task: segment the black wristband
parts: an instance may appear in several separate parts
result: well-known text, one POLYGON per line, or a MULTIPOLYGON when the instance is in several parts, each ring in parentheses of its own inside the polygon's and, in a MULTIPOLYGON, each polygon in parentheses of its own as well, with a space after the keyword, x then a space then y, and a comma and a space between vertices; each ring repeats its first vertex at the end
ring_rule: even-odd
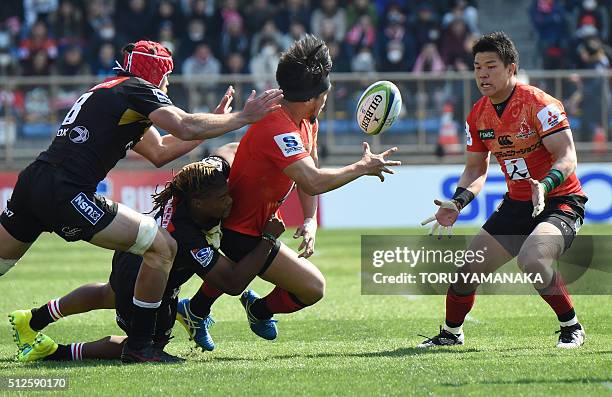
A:
POLYGON ((269 233, 263 233, 261 237, 263 238, 261 239, 271 242, 274 246, 274 243, 275 245, 277 240, 275 236, 269 233))
POLYGON ((459 211, 470 203, 475 197, 473 193, 469 190, 465 188, 461 187, 457 187, 452 199, 457 206, 459 211))

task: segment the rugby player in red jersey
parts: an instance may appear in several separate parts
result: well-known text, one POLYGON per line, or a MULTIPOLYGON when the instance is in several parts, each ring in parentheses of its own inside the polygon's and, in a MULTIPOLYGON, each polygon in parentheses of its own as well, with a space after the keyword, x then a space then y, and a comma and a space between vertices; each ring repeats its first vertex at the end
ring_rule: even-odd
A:
MULTIPOLYGON (((260 276, 276 286, 267 296, 261 298, 249 289, 241 297, 251 329, 260 337, 271 340, 278 336, 273 314, 294 312, 316 303, 324 296, 325 280, 318 268, 307 259, 314 251, 316 229, 317 195, 340 187, 364 175, 372 175, 384 180, 383 173, 394 173, 387 167, 401 164, 387 159, 397 148, 392 148, 380 154, 371 153, 366 142, 361 160, 347 166, 335 169, 318 167, 317 146, 318 116, 325 103, 331 86, 329 75, 332 66, 328 49, 322 40, 310 35, 292 44, 291 48, 281 55, 275 76, 284 96, 280 108, 251 126, 241 141, 230 173, 229 188, 235 203, 229 216, 223 223, 222 251, 236 263, 263 239, 269 238, 263 231, 264 224, 279 208, 293 188, 297 188, 304 215, 303 225, 297 229, 294 237, 303 239, 299 254, 281 243, 270 255, 260 276)), ((211 304, 221 295, 220 291, 205 283, 191 300, 180 300, 178 311, 183 323, 191 324, 188 329, 197 344, 208 350, 214 348, 205 321, 209 316, 211 304)))
MULTIPOLYGON (((97 85, 81 95, 64 118, 51 145, 21 172, 10 199, 0 217, 0 276, 9 271, 43 232, 54 232, 68 242, 82 240, 103 248, 126 251, 144 257, 134 291, 133 301, 134 309, 129 342, 124 345, 126 361, 171 360, 169 355, 161 356, 162 351, 153 347, 151 338, 155 309, 159 307, 176 251, 176 241, 151 218, 96 194, 97 185, 130 148, 160 167, 193 149, 205 139, 216 137, 255 121, 277 108, 282 95, 281 90, 269 90, 256 98, 253 91, 242 112, 230 113, 233 88, 229 89, 221 104, 219 114, 188 113, 175 106, 167 95, 168 75, 173 71, 173 61, 170 51, 157 42, 140 41, 124 47, 124 59, 119 75, 97 85), (170 133, 162 138, 156 126, 170 133)), ((19 348, 23 349, 33 344, 37 333, 29 328, 30 311, 17 311, 9 315, 19 348)))
MULTIPOLYGON (((542 275, 542 281, 534 285, 540 295, 555 312, 560 323, 559 348, 575 348, 583 345, 585 333, 577 318, 572 301, 561 277, 551 266, 571 244, 583 221, 586 198, 575 172, 577 160, 573 139, 566 113, 561 102, 535 87, 517 82, 518 53, 511 39, 503 31, 482 36, 473 46, 475 80, 483 96, 474 106, 467 118, 466 129, 467 161, 453 198, 448 201, 434 200, 435 204, 440 207, 435 215, 425 220, 423 224, 434 222, 430 233, 452 228, 461 210, 481 191, 487 176, 490 152, 496 157, 505 176, 508 189, 502 203, 486 222, 472 242, 469 249, 476 250, 487 247, 486 260, 482 263, 472 262, 460 268, 459 272, 468 274, 493 272, 516 256, 521 271, 542 275)), ((423 342, 418 347, 460 345, 464 343, 463 323, 474 302, 477 285, 458 282, 449 287, 446 298, 446 320, 438 335, 423 342)))

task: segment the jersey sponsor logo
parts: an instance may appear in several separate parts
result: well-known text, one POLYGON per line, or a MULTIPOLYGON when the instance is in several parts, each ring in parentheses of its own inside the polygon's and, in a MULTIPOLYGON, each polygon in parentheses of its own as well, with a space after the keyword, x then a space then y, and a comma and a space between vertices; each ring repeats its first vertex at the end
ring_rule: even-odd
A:
POLYGON ((131 77, 121 77, 119 78, 115 78, 101 83, 97 85, 90 89, 90 91, 96 90, 102 88, 107 88, 105 89, 111 88, 130 78, 131 77))
POLYGON ((174 209, 172 200, 171 200, 166 203, 166 204, 163 211, 161 222, 161 226, 162 228, 167 229, 169 224, 170 224, 174 209))
POLYGON ((69 132, 68 136, 70 140, 74 143, 79 144, 83 143, 87 141, 89 137, 89 132, 87 128, 83 126, 77 126, 73 128, 69 132))
POLYGON ((504 160, 504 169, 510 180, 519 180, 531 178, 527 165, 524 158, 516 158, 514 159, 510 159, 504 160))
POLYGON ((199 249, 197 248, 191 250, 191 254, 194 259, 203 267, 207 267, 210 263, 213 257, 214 252, 213 251, 211 247, 207 247, 199 249))
POLYGON ((466 120, 465 125, 466 144, 467 146, 471 146, 473 143, 472 137, 470 131, 470 127, 466 120))
POLYGON ((502 135, 498 137, 498 143, 502 146, 511 146, 514 144, 510 138, 510 135, 502 135))
POLYGON ((551 103, 542 109, 536 114, 541 124, 543 132, 547 131, 554 127, 566 119, 566 115, 564 111, 563 113, 556 104, 551 103))
POLYGON ((81 191, 80 193, 71 200, 71 203, 77 211, 93 225, 96 225, 101 218, 105 213, 81 191))
POLYGON ((493 129, 487 129, 483 130, 478 130, 478 133, 481 140, 490 140, 495 138, 495 134, 493 129))
POLYGON ((536 134, 536 132, 530 128, 529 124, 527 123, 525 119, 524 118, 521 122, 520 126, 519 133, 514 136, 517 137, 515 138, 524 140, 528 139, 535 134, 536 134))
MULTIPOLYGON (((7 215, 6 216, 10 218, 10 216, 11 218, 14 214, 15 213, 7 208, 5 208, 3 212, 3 213, 7 215)), ((8 203, 7 204, 8 206, 8 203)))
POLYGON ((274 136, 274 140, 282 152, 285 157, 289 157, 295 155, 306 152, 305 148, 302 142, 300 134, 296 132, 287 133, 274 136))
POLYGON ((69 131, 69 128, 59 128, 56 134, 57 137, 61 137, 66 136, 68 131, 69 131))
POLYGON ((163 103, 172 104, 172 102, 169 98, 164 92, 159 89, 152 89, 153 92, 157 98, 159 102, 163 103))
POLYGON ((515 149, 510 149, 502 151, 498 151, 493 153, 497 158, 510 157, 519 156, 527 154, 537 149, 542 145, 542 141, 539 141, 534 144, 530 146, 525 148, 515 149))

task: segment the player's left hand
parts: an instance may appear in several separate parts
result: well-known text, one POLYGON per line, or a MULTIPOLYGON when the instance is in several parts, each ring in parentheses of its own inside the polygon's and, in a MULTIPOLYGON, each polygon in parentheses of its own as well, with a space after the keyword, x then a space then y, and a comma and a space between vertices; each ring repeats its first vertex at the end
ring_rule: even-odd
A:
POLYGON ((232 108, 231 104, 233 100, 233 96, 235 92, 234 88, 230 85, 226 91, 218 106, 215 108, 214 113, 217 114, 224 114, 231 113, 232 109, 232 108))
POLYGON ((305 218, 302 226, 298 227, 296 231, 293 236, 294 240, 300 237, 303 237, 303 240, 298 249, 298 251, 305 250, 300 253, 298 257, 302 257, 307 258, 311 256, 314 252, 315 239, 317 228, 317 223, 315 219, 311 218, 305 218))
POLYGON ((538 181, 531 178, 528 180, 531 186, 532 194, 532 201, 534 209, 533 210, 532 217, 536 217, 544 210, 545 206, 545 196, 544 185, 538 181))

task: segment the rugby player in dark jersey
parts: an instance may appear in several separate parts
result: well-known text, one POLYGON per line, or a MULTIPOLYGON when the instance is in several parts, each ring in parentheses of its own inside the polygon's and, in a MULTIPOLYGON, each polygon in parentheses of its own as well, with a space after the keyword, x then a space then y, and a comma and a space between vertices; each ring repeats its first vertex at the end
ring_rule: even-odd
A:
MULTIPOLYGON (((192 150, 204 139, 212 138, 255 121, 277 108, 282 95, 280 90, 268 90, 257 98, 253 91, 241 112, 229 113, 233 92, 231 86, 220 105, 220 114, 190 114, 173 105, 167 95, 168 75, 173 69, 171 53, 157 42, 140 41, 124 48, 124 61, 119 75, 93 87, 81 96, 65 116, 50 147, 20 174, 12 195, 0 217, 0 275, 6 273, 23 255, 42 232, 54 232, 67 241, 83 240, 100 247, 129 252, 143 257, 143 263, 135 285, 130 340, 125 346, 126 354, 133 350, 138 358, 155 356, 151 338, 155 310, 159 307, 177 248, 176 243, 167 231, 158 227, 153 219, 95 194, 97 185, 126 153, 127 149, 133 149, 158 167, 192 150), (161 137, 156 127, 166 130, 170 135, 161 137)), ((34 342, 36 334, 28 329, 29 314, 15 311, 9 315, 18 344, 22 349, 34 342)))
MULTIPOLYGON (((179 171, 160 193, 154 196, 156 222, 177 241, 177 253, 173 263, 160 307, 156 310, 156 324, 153 334, 154 347, 161 351, 148 361, 180 361, 162 350, 169 341, 177 310, 177 297, 181 286, 195 274, 232 295, 239 295, 263 267, 269 254, 279 248, 276 238, 285 230, 282 222, 277 219, 270 220, 265 229, 266 237, 247 255, 236 264, 218 252, 220 240, 218 223, 229 214, 232 204, 226 180, 229 175, 229 163, 219 156, 210 156, 199 162, 189 164, 179 171)), ((129 336, 109 336, 93 342, 59 345, 47 335, 39 333, 33 344, 21 350, 18 356, 19 360, 25 362, 39 360, 121 359, 125 362, 143 361, 131 354, 122 354, 122 346, 131 337, 129 324, 133 315, 132 300, 137 277, 142 265, 142 257, 123 251, 115 251, 109 282, 84 285, 66 295, 31 310, 30 327, 38 331, 63 317, 98 309, 115 309, 117 323, 129 336)))

